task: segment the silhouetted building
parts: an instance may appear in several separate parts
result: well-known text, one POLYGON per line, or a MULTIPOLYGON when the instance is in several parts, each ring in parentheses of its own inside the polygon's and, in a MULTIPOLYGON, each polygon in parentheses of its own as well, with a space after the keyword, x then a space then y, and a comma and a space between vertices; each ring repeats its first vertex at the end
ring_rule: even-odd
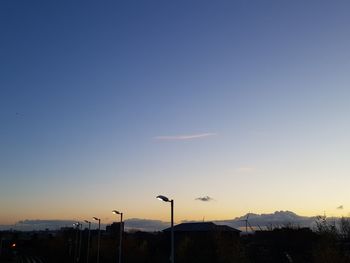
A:
MULTIPOLYGON (((107 225, 106 228, 106 233, 113 236, 119 235, 120 231, 120 227, 121 223, 119 222, 115 222, 110 225, 107 225)), ((124 229, 124 223, 123 221, 122 225, 123 231, 124 229)))
MULTIPOLYGON (((211 222, 199 222, 195 223, 184 223, 174 226, 175 256, 179 262, 227 262, 219 259, 218 250, 222 251, 226 245, 223 244, 229 244, 238 245, 240 241, 240 230, 235 229, 226 225, 218 225, 211 222)), ((170 246, 170 238, 171 228, 168 228, 163 231, 166 237, 164 241, 168 248, 170 246)))
POLYGON ((312 253, 316 249, 315 245, 317 241, 317 234, 309 228, 281 228, 268 231, 256 231, 254 236, 247 237, 247 242, 249 243, 248 252, 251 256, 254 262, 262 260, 258 262, 288 262, 289 261, 280 261, 284 257, 290 260, 289 262, 309 262, 320 262, 318 261, 312 261, 312 253))
MULTIPOLYGON (((198 222, 194 223, 182 223, 175 226, 174 227, 174 232, 178 235, 197 235, 195 234, 202 235, 220 233, 224 233, 229 235, 232 236, 239 236, 241 231, 237 229, 230 227, 226 225, 218 225, 212 222, 198 222)), ((171 229, 172 228, 168 228, 163 230, 166 233, 170 233, 171 229)))

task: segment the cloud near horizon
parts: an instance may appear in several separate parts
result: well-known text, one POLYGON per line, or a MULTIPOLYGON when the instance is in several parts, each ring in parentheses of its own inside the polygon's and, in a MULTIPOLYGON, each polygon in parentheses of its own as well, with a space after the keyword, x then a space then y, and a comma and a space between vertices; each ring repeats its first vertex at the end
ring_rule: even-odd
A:
POLYGON ((160 141, 180 141, 197 139, 201 139, 217 135, 217 133, 199 133, 197 134, 192 134, 180 135, 162 136, 158 136, 154 137, 155 140, 160 141))
POLYGON ((205 197, 199 197, 194 199, 199 201, 206 202, 213 201, 214 199, 213 198, 208 196, 203 196, 205 197))
MULTIPOLYGON (((37 231, 49 229, 52 230, 58 230, 63 227, 73 227, 73 223, 77 223, 77 220, 43 219, 32 220, 30 219, 25 219, 17 222, 13 225, 0 225, 0 231, 13 229, 23 231, 28 231, 37 230, 37 231)), ((125 219, 125 226, 126 230, 137 230, 151 232, 156 231, 160 231, 168 227, 169 227, 170 223, 165 221, 148 219, 136 218, 125 219)), ((108 223, 102 223, 100 227, 104 230, 106 226, 113 222, 108 223)), ((92 228, 96 228, 98 226, 95 224, 93 224, 92 228)), ((87 227, 85 223, 83 223, 83 227, 87 227)))
POLYGON ((131 218, 126 220, 125 221, 125 225, 127 230, 132 230, 149 231, 151 232, 156 231, 160 231, 164 229, 169 227, 170 223, 165 221, 148 219, 136 218, 131 218))
MULTIPOLYGON (((250 213, 249 222, 253 227, 258 226, 264 229, 271 226, 277 226, 279 227, 290 223, 296 226, 309 227, 313 227, 317 219, 317 216, 301 216, 289 211, 277 211, 273 213, 263 214, 258 214, 250 213)), ((57 230, 63 227, 71 227, 75 220, 23 220, 16 223, 16 225, 0 225, 0 230, 5 230, 14 229, 22 231, 39 230, 51 229, 52 230, 57 230)), ((150 232, 157 231, 161 231, 169 226, 171 223, 159 220, 138 218, 125 219, 125 226, 127 231, 133 231, 138 230, 150 232)), ((244 231, 245 225, 244 221, 248 215, 243 215, 232 219, 222 220, 213 220, 212 222, 223 225, 222 224, 241 229, 244 231)), ((181 223, 196 222, 203 222, 196 220, 182 220, 181 223)), ((330 217, 329 221, 340 220, 340 217, 330 217)), ((113 222, 109 222, 108 224, 102 224, 102 228, 104 231, 105 226, 113 222)), ((97 227, 95 223, 93 227, 97 227)))
POLYGON ((341 205, 337 207, 338 210, 342 210, 344 208, 343 205, 341 205))

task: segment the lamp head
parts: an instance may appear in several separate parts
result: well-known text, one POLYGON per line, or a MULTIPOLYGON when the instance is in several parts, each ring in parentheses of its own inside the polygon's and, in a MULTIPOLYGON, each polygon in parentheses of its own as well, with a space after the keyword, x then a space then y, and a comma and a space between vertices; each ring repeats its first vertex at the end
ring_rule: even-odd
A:
POLYGON ((119 211, 115 210, 113 210, 112 213, 115 214, 121 214, 119 211))
POLYGON ((169 198, 167 197, 162 195, 158 195, 156 198, 159 200, 166 202, 170 202, 169 198))
POLYGON ((84 220, 84 222, 90 224, 91 222, 87 220, 84 220))
POLYGON ((96 217, 93 217, 93 219, 99 221, 100 219, 96 217))

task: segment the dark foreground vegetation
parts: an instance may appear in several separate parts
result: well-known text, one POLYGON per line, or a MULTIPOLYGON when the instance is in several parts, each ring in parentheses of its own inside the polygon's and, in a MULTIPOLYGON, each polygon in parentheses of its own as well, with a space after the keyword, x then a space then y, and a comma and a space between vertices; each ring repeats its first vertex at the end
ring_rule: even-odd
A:
MULTIPOLYGON (((183 263, 199 263, 214 262, 220 263, 259 262, 265 263, 274 262, 337 263, 350 262, 350 222, 343 218, 337 227, 323 218, 319 218, 314 229, 289 226, 262 231, 257 231, 253 234, 237 236, 223 232, 203 233, 185 233, 176 236, 176 246, 175 261, 183 263)), ((66 262, 87 262, 87 230, 81 231, 81 245, 78 241, 80 233, 71 227, 60 231, 22 232, 0 232, 2 243, 0 262, 20 262, 19 258, 32 257, 41 260, 36 262, 59 263, 66 262)), ((136 232, 124 234, 123 243, 123 263, 159 263, 169 262, 169 237, 167 233, 160 232, 154 233, 136 232)), ((117 262, 118 252, 118 233, 103 232, 101 238, 100 263, 117 262)), ((96 262, 97 252, 97 232, 93 231, 91 235, 91 246, 89 258, 89 262, 96 262)))

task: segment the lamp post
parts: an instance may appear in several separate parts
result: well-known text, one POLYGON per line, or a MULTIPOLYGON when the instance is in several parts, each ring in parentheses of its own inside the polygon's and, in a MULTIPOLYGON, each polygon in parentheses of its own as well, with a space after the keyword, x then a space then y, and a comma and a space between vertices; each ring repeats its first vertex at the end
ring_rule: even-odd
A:
POLYGON ((171 204, 171 252, 170 259, 171 263, 174 263, 174 200, 162 195, 158 195, 156 198, 162 201, 166 202, 170 202, 171 204))
POLYGON ((76 227, 76 223, 73 223, 73 228, 74 226, 76 230, 75 233, 74 249, 73 263, 74 262, 76 262, 77 257, 78 241, 78 228, 76 227))
POLYGON ((89 261, 89 257, 90 243, 90 236, 91 226, 91 222, 87 220, 84 221, 88 224, 89 228, 88 229, 88 233, 87 248, 87 254, 86 263, 90 262, 89 261))
POLYGON ((98 221, 98 237, 97 252, 97 263, 99 263, 99 259, 100 247, 100 225, 101 219, 96 217, 93 217, 94 220, 98 221))
POLYGON ((121 263, 122 255, 122 242, 123 226, 123 213, 116 210, 113 210, 112 213, 117 214, 121 215, 120 216, 120 227, 119 244, 119 263, 121 263))
POLYGON ((3 238, 2 236, 0 239, 0 257, 2 253, 2 248, 3 238))
POLYGON ((74 259, 77 263, 78 262, 80 261, 81 243, 81 238, 82 240, 81 234, 82 236, 81 230, 82 224, 79 222, 75 223, 72 225, 76 227, 76 233, 75 248, 75 252, 74 259))
POLYGON ((82 235, 82 224, 78 222, 79 236, 79 242, 78 255, 77 262, 80 262, 81 251, 82 235))

